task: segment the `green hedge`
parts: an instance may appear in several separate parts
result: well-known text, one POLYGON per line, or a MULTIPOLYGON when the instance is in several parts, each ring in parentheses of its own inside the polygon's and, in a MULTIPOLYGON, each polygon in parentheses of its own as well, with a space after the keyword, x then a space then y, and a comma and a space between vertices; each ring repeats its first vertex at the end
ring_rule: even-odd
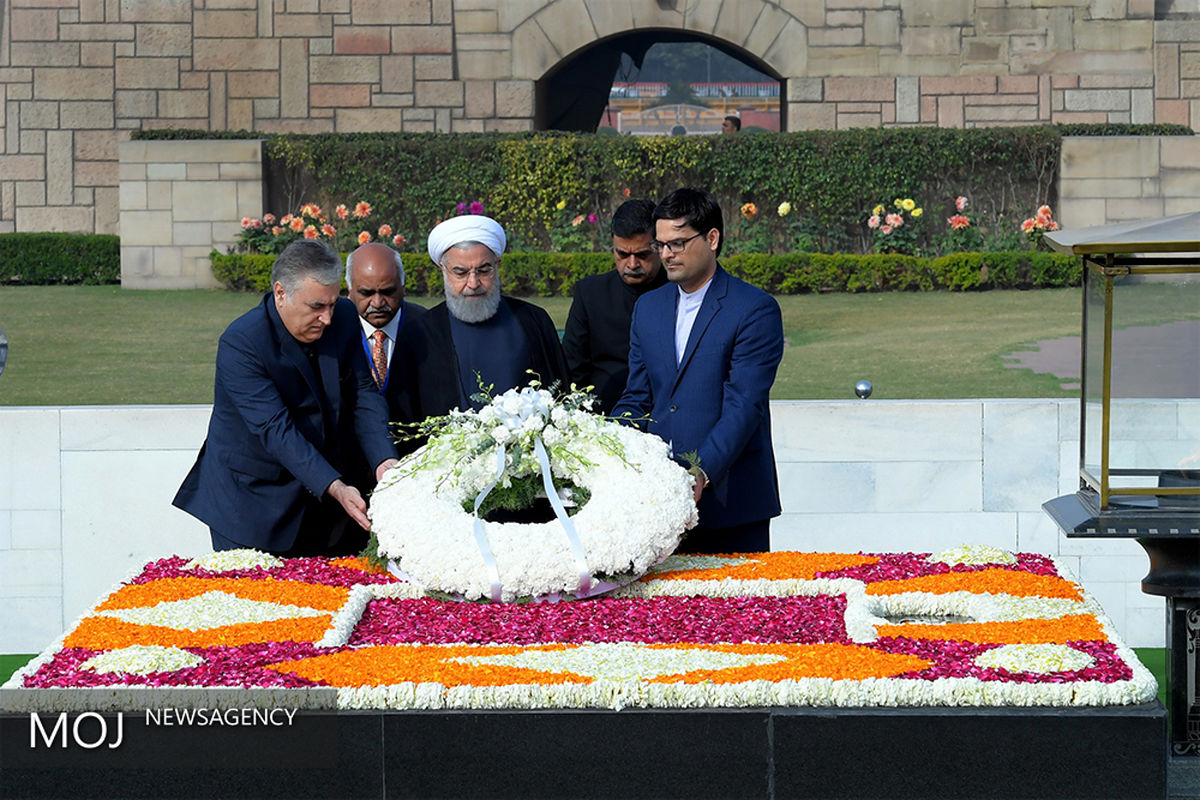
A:
POLYGON ((0 233, 0 283, 31 285, 70 284, 111 284, 120 282, 120 248, 119 237, 111 235, 60 233, 0 233))
POLYGON ((1163 125, 1073 125, 958 129, 930 128, 865 128, 836 131, 746 132, 738 136, 637 137, 553 132, 502 134, 364 133, 302 135, 185 131, 135 131, 136 138, 256 137, 264 139, 270 185, 268 211, 278 215, 297 211, 301 203, 337 204, 366 200, 376 208, 375 218, 387 222, 406 237, 408 251, 421 253, 427 233, 439 221, 455 214, 459 203, 477 201, 507 228, 513 250, 555 250, 554 233, 577 215, 598 214, 601 225, 626 196, 658 198, 684 184, 713 190, 732 224, 744 202, 757 205, 761 239, 769 251, 868 252, 871 244, 864 222, 875 205, 910 196, 925 210, 918 250, 926 254, 936 253, 956 196, 968 196, 978 224, 992 225, 997 232, 1012 231, 1042 203, 1054 204, 1062 135, 1190 135, 1187 127, 1163 125), (780 218, 775 211, 786 200, 793 214, 780 218), (796 246, 797 236, 808 237, 812 246, 796 246))
MULTIPOLYGON (((1046 252, 1016 251, 987 253, 957 253, 935 259, 891 254, 871 255, 800 253, 785 255, 744 254, 724 257, 721 264, 731 273, 771 293, 915 291, 1061 287, 1079 285, 1082 273, 1081 261, 1075 256, 1046 252)), ((512 251, 503 255, 502 290, 510 295, 569 296, 575 283, 584 277, 613 268, 612 256, 605 253, 569 254, 512 251)), ((211 253, 215 276, 231 289, 265 291, 270 287, 270 270, 275 256, 211 253)), ((432 295, 440 292, 441 280, 437 268, 426 258, 406 258, 406 288, 411 294, 432 295)))

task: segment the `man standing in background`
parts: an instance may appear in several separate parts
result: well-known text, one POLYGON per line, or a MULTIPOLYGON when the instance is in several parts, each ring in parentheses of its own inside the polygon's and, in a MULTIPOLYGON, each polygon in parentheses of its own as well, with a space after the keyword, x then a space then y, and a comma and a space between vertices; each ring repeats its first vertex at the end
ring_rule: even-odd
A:
POLYGON ((590 276, 576 283, 562 342, 571 381, 580 387, 593 386, 602 413, 609 414, 623 393, 628 376, 629 332, 635 301, 645 293, 667 283, 659 255, 651 246, 654 234, 653 201, 638 199, 625 202, 614 213, 611 224, 612 244, 615 268, 600 275, 590 276))

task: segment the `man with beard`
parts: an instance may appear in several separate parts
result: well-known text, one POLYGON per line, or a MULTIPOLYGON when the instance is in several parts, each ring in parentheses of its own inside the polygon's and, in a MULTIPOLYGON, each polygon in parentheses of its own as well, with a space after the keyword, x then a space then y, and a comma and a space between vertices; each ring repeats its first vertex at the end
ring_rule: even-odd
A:
POLYGON ((624 389, 628 375, 629 333, 634 304, 644 293, 667 283, 658 254, 650 245, 654 235, 653 202, 643 199, 626 201, 613 214, 611 230, 615 269, 585 278, 575 285, 562 343, 572 382, 579 386, 593 386, 602 412, 607 413, 615 406, 624 389))
POLYGON ((439 224, 428 236, 428 253, 443 273, 445 300, 420 318, 401 342, 405 373, 402 404, 407 422, 446 414, 452 409, 480 408, 483 404, 471 399, 482 387, 489 388, 493 396, 526 384, 535 377, 545 386, 566 381, 567 369, 555 327, 546 311, 534 305, 500 294, 500 267, 507 240, 502 227, 490 217, 464 214, 439 224))

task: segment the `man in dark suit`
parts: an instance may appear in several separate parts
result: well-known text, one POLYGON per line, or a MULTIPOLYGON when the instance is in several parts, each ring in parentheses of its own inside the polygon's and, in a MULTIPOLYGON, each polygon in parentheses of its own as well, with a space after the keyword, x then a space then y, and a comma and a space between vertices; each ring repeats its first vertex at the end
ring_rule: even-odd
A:
POLYGON ((441 267, 446 300, 421 317, 401 341, 404 369, 404 412, 407 421, 421 421, 427 417, 444 415, 454 408, 464 409, 482 407, 471 397, 487 386, 494 395, 529 384, 531 369, 544 386, 567 380, 567 369, 555 326, 546 311, 535 305, 500 295, 500 262, 507 243, 502 227, 488 216, 462 215, 441 223, 429 234, 428 247, 430 258, 441 267))
POLYGON ((724 272, 717 260, 723 241, 723 221, 719 205, 708 192, 685 188, 672 193, 655 208, 656 241, 670 284, 645 294, 635 305, 632 323, 628 385, 612 415, 648 418, 647 429, 669 443, 677 459, 694 452, 697 456, 695 495, 699 509, 699 524, 684 540, 679 552, 707 553, 769 550, 769 521, 781 511, 770 429, 769 394, 783 350, 781 315, 777 302, 764 292, 724 272))
POLYGON ((661 266, 659 254, 649 246, 654 236, 653 201, 641 199, 624 202, 613 214, 611 230, 615 269, 601 274, 585 278, 575 285, 562 343, 572 382, 581 387, 593 386, 602 413, 609 413, 622 395, 628 376, 629 330, 635 301, 647 292, 668 282, 661 266))
POLYGON ((210 526, 214 550, 250 547, 281 555, 349 554, 361 549, 369 523, 361 493, 344 480, 355 447, 336 435, 350 417, 359 445, 379 475, 395 463, 395 450, 386 427, 386 403, 375 386, 363 352, 354 305, 338 297, 341 274, 340 258, 329 247, 314 240, 299 240, 278 256, 272 271, 272 288, 261 304, 234 321, 221 336, 217 353, 213 409, 204 446, 173 503, 210 526))
POLYGON ((382 243, 367 243, 347 255, 345 276, 349 297, 357 309, 360 318, 361 342, 376 384, 388 403, 390 421, 400 419, 399 397, 403 379, 392 380, 390 368, 397 343, 426 311, 424 307, 406 301, 404 292, 405 274, 400 253, 382 243))

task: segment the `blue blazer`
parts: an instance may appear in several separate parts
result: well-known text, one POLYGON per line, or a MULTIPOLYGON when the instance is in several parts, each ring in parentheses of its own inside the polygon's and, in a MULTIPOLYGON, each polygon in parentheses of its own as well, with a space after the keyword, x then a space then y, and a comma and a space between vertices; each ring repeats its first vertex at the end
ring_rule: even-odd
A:
POLYGON ((699 503, 700 524, 713 529, 769 519, 781 511, 770 429, 769 395, 783 351, 781 314, 777 301, 763 291, 727 274, 719 264, 691 330, 682 362, 676 367, 675 324, 678 288, 672 283, 643 295, 635 305, 631 327, 630 372, 625 392, 611 414, 651 417, 645 428, 670 443, 676 458, 695 450, 710 481, 699 503))
POLYGON ((397 454, 387 429, 387 403, 374 384, 362 345, 357 313, 351 301, 340 299, 334 307, 332 323, 315 343, 322 387, 301 344, 286 330, 269 292, 260 304, 230 324, 218 342, 213 409, 205 443, 173 501, 174 505, 193 515, 225 537, 247 546, 270 551, 287 550, 295 541, 305 508, 318 502, 331 482, 347 473, 358 445, 373 466, 397 454))

